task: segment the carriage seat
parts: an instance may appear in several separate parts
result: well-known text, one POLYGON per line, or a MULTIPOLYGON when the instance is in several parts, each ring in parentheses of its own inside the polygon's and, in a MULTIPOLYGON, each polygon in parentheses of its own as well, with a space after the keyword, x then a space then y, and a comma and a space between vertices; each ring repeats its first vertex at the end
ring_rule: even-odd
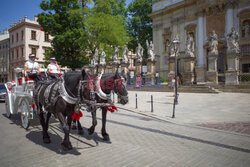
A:
POLYGON ((25 83, 28 84, 33 84, 35 82, 31 77, 30 79, 25 71, 23 72, 23 76, 25 79, 25 83))

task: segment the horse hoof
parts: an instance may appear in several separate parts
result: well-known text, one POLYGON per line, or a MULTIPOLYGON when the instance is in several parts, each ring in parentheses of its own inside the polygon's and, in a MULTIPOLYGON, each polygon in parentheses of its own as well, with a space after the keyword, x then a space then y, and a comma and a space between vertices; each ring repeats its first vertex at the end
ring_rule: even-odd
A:
POLYGON ((91 135, 94 133, 94 130, 91 128, 88 129, 88 134, 91 135))
POLYGON ((110 140, 109 135, 104 135, 103 138, 104 141, 108 141, 109 143, 110 140))
POLYGON ((78 129, 78 134, 81 135, 85 134, 84 133, 84 132, 81 128, 79 131, 78 129))
POLYGON ((72 146, 71 143, 66 143, 65 142, 61 143, 61 144, 63 151, 67 151, 72 150, 72 146))
POLYGON ((44 139, 43 137, 43 143, 47 144, 51 143, 51 141, 49 137, 45 137, 44 139))
POLYGON ((71 129, 74 130, 78 129, 77 128, 74 124, 71 129))

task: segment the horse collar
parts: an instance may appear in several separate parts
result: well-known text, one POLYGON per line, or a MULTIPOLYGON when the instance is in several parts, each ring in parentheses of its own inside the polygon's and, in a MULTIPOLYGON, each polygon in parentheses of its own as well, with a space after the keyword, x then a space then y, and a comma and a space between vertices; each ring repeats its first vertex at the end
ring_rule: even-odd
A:
POLYGON ((109 100, 111 97, 111 93, 109 94, 107 94, 102 91, 100 81, 101 83, 102 74, 98 74, 98 79, 96 81, 96 88, 98 89, 95 90, 97 95, 102 99, 105 100, 109 100))
POLYGON ((66 90, 65 85, 65 81, 64 80, 59 83, 60 87, 59 92, 61 96, 67 103, 72 104, 76 104, 78 100, 78 98, 75 98, 69 95, 66 90))

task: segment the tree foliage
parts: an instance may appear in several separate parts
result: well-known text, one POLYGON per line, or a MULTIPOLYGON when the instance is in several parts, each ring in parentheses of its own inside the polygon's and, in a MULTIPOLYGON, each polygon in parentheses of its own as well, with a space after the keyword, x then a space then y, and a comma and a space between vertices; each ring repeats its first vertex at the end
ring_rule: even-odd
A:
MULTIPOLYGON (((127 26, 126 28, 128 32, 132 39, 128 44, 129 48, 135 51, 136 46, 137 48, 137 43, 140 43, 146 51, 146 40, 151 41, 152 39, 152 19, 148 16, 152 11, 152 0, 135 0, 129 4, 127 9, 128 13, 127 26)), ((146 54, 146 52, 144 52, 144 57, 146 54)))
POLYGON ((44 11, 38 15, 38 22, 43 27, 44 31, 53 36, 51 43, 53 47, 46 52, 46 57, 55 56, 62 66, 67 66, 73 69, 81 67, 89 63, 89 58, 86 56, 88 52, 94 53, 95 48, 103 48, 105 49, 111 46, 122 46, 130 39, 127 37, 127 33, 124 26, 124 17, 120 17, 124 14, 124 0, 93 0, 93 7, 89 8, 87 4, 91 0, 43 0, 40 5, 41 9, 44 11), (122 1, 119 3, 115 2, 122 1))
MULTIPOLYGON (((108 47, 123 46, 124 44, 128 42, 129 39, 126 32, 124 23, 123 18, 120 17, 120 15, 114 15, 114 11, 111 6, 111 1, 114 1, 112 0, 96 0, 95 3, 94 7, 90 9, 90 11, 86 19, 86 35, 88 40, 87 41, 89 49, 93 54, 95 50, 95 48, 100 49, 100 48, 104 48, 105 52, 106 52, 110 53, 110 49, 108 49, 108 47)), ((106 55, 111 56, 112 52, 111 54, 106 55)))

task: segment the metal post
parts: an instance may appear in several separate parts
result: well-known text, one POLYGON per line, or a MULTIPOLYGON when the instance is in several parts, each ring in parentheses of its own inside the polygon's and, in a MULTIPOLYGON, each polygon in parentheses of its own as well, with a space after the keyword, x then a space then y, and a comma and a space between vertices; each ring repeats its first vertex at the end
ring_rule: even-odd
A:
POLYGON ((153 96, 151 94, 151 112, 153 112, 153 96))
POLYGON ((136 95, 136 110, 138 108, 137 99, 137 92, 136 95))
POLYGON ((178 79, 177 72, 177 66, 178 68, 177 61, 177 54, 178 48, 177 48, 179 43, 180 43, 178 36, 177 35, 173 41, 174 48, 175 52, 175 95, 174 99, 173 112, 172 118, 175 118, 175 105, 178 104, 178 92, 177 88, 178 90, 177 83, 177 77, 178 79))
POLYGON ((113 101, 115 104, 115 94, 113 90, 113 101))

